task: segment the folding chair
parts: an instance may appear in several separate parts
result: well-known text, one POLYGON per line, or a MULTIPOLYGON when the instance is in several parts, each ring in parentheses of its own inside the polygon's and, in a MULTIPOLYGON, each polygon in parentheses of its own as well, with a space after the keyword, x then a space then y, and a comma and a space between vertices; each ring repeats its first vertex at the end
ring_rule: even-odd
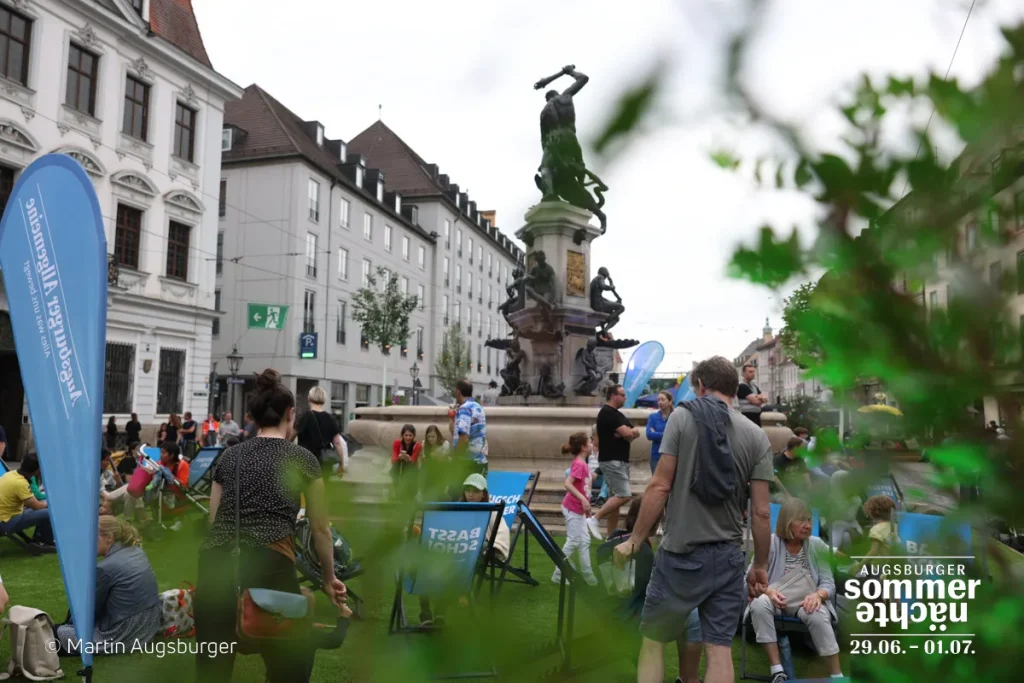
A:
POLYGON ((221 447, 203 447, 197 451, 195 457, 191 460, 188 486, 190 490, 198 494, 208 496, 212 483, 212 477, 215 464, 225 449, 221 447))
MULTIPOLYGON (((809 628, 796 616, 776 615, 774 620, 782 666, 792 681, 796 682, 788 634, 809 634, 809 628)), ((745 613, 741 624, 741 648, 740 679, 749 680, 770 681, 769 676, 748 673, 746 668, 747 626, 750 616, 745 613)), ((773 534, 782 505, 773 502, 770 507, 770 520, 769 531, 773 534)), ((820 537, 820 512, 812 507, 812 526, 811 535, 820 537)), ((746 521, 747 533, 752 534, 751 527, 752 508, 746 521)), ((746 561, 749 567, 753 550, 752 542, 748 548, 746 561)), ((830 599, 838 613, 837 595, 838 587, 830 599)), ((743 592, 746 599, 746 585, 744 581, 743 592)), ((833 629, 837 628, 838 624, 833 624, 833 629)), ((829 543, 830 554, 832 546, 829 543)))
POLYGON ((488 560, 488 567, 493 571, 500 570, 497 588, 499 593, 505 581, 527 584, 533 586, 539 585, 538 581, 531 576, 529 569, 529 535, 524 536, 524 559, 522 567, 512 566, 512 560, 519 537, 523 529, 522 523, 518 521, 517 507, 521 503, 529 507, 540 476, 540 471, 530 473, 502 471, 490 471, 487 477, 488 491, 492 502, 504 503, 503 517, 513 535, 506 560, 502 561, 492 555, 488 560), (510 574, 517 578, 505 578, 510 574))
POLYGON ((981 562, 978 564, 973 541, 973 529, 968 522, 952 522, 944 516, 905 512, 898 512, 895 521, 901 548, 908 557, 920 556, 929 557, 938 551, 951 562, 963 560, 965 565, 979 565, 982 577, 988 580, 987 553, 983 543, 981 549, 981 562))
MULTIPOLYGON (((477 607, 477 591, 474 585, 480 563, 485 562, 494 544, 504 507, 500 502, 482 503, 425 503, 418 507, 422 512, 421 530, 417 539, 413 536, 415 513, 410 521, 409 558, 396 577, 396 590, 389 622, 389 634, 429 633, 440 628, 437 624, 412 626, 407 623, 404 605, 404 594, 432 598, 461 595, 468 597, 471 610, 477 607), (497 513, 493 526, 490 521, 493 513, 497 513)), ((434 676, 437 679, 462 678, 489 678, 498 675, 492 666, 489 671, 473 672, 434 676)), ((494 585, 491 581, 490 606, 493 606, 494 585)))

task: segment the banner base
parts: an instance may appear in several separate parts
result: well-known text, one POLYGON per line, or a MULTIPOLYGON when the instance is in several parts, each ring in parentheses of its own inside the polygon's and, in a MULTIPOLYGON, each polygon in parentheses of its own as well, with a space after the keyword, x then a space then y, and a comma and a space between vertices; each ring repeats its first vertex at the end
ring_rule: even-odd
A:
POLYGON ((92 683, 92 665, 78 671, 77 675, 82 678, 85 683, 92 683))

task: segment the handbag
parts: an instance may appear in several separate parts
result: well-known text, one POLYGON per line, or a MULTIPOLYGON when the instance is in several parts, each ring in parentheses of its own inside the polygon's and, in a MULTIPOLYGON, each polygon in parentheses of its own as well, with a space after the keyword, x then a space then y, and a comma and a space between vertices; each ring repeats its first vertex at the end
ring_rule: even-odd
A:
POLYGON ((800 604, 804 598, 817 590, 817 586, 807 569, 802 568, 798 570, 792 571, 775 584, 768 586, 784 596, 787 606, 795 606, 800 604))
POLYGON ((324 442, 319 425, 319 421, 314 411, 309 412, 310 417, 313 421, 319 437, 321 445, 320 454, 319 458, 322 464, 328 465, 341 464, 333 443, 324 447, 324 442))
POLYGON ((130 495, 136 498, 141 498, 154 478, 154 474, 145 468, 140 466, 134 470, 130 479, 127 490, 130 495))
POLYGON ((240 479, 241 459, 235 458, 235 539, 232 551, 234 566, 237 602, 236 619, 236 634, 240 651, 245 655, 260 652, 264 643, 300 647, 308 639, 312 629, 313 596, 260 588, 242 589, 240 566, 240 502, 241 498, 240 479))
POLYGON ((180 588, 165 591, 160 594, 161 610, 161 635, 165 638, 192 638, 195 633, 193 603, 195 588, 188 582, 183 582, 180 588))

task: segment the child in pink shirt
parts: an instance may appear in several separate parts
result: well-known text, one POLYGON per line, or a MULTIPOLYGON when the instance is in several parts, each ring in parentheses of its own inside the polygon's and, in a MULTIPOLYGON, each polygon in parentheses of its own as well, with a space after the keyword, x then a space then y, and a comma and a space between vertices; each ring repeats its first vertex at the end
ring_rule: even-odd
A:
MULTIPOLYGON (((586 525, 586 519, 591 515, 591 506, 589 500, 589 487, 590 471, 586 460, 592 448, 590 437, 584 432, 571 434, 568 445, 563 446, 563 453, 571 453, 574 457, 564 485, 567 492, 562 502, 562 512, 566 522, 566 541, 563 547, 563 553, 580 573, 588 585, 596 585, 598 581, 591 568, 590 547, 590 535, 586 525)), ((558 584, 563 579, 557 567, 552 577, 552 582, 558 584)))

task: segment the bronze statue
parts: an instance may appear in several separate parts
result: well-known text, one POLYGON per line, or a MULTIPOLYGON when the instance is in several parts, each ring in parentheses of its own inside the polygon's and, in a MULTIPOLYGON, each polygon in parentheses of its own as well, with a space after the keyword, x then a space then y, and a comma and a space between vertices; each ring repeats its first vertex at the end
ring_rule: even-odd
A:
POLYGON ((584 373, 584 377, 579 380, 575 387, 575 394, 581 396, 592 396, 603 378, 603 374, 598 367, 598 363, 595 351, 596 347, 596 339, 588 339, 585 349, 580 350, 580 357, 582 364, 584 373))
POLYGON ((526 359, 526 354, 522 349, 518 339, 513 339, 509 348, 506 352, 506 365, 499 373, 503 380, 504 384, 501 391, 502 396, 514 395, 518 393, 522 384, 521 375, 521 365, 526 359))
POLYGON ((556 382, 551 364, 545 364, 540 367, 537 393, 546 398, 551 399, 559 399, 564 397, 564 392, 565 386, 563 382, 556 382))
POLYGON ((525 283, 524 270, 521 265, 516 265, 512 272, 513 281, 506 286, 506 291, 509 298, 505 302, 498 306, 498 311, 508 322, 508 315, 522 308, 525 303, 525 283))
POLYGON ((621 299, 616 290, 607 268, 602 267, 598 269, 598 274, 590 283, 590 300, 592 309, 597 312, 608 314, 608 318, 598 333, 605 334, 618 323, 621 315, 625 310, 621 299), (615 302, 604 299, 603 295, 604 291, 610 291, 616 298, 615 302))
POLYGON ((561 93, 550 89, 546 94, 547 103, 542 110, 540 120, 543 155, 535 180, 543 195, 544 201, 554 201, 560 198, 575 206, 591 211, 599 219, 602 235, 606 230, 607 219, 601 208, 605 202, 603 194, 608 188, 593 172, 586 169, 575 126, 576 117, 573 98, 588 82, 589 77, 576 71, 574 65, 567 65, 557 74, 540 80, 533 87, 540 90, 564 75, 570 75, 575 82, 561 93), (594 197, 590 194, 589 186, 593 186, 594 197))
POLYGON ((525 293, 542 307, 549 310, 555 305, 557 294, 556 276, 553 267, 546 262, 546 254, 542 251, 538 251, 534 254, 536 262, 525 279, 525 293))

